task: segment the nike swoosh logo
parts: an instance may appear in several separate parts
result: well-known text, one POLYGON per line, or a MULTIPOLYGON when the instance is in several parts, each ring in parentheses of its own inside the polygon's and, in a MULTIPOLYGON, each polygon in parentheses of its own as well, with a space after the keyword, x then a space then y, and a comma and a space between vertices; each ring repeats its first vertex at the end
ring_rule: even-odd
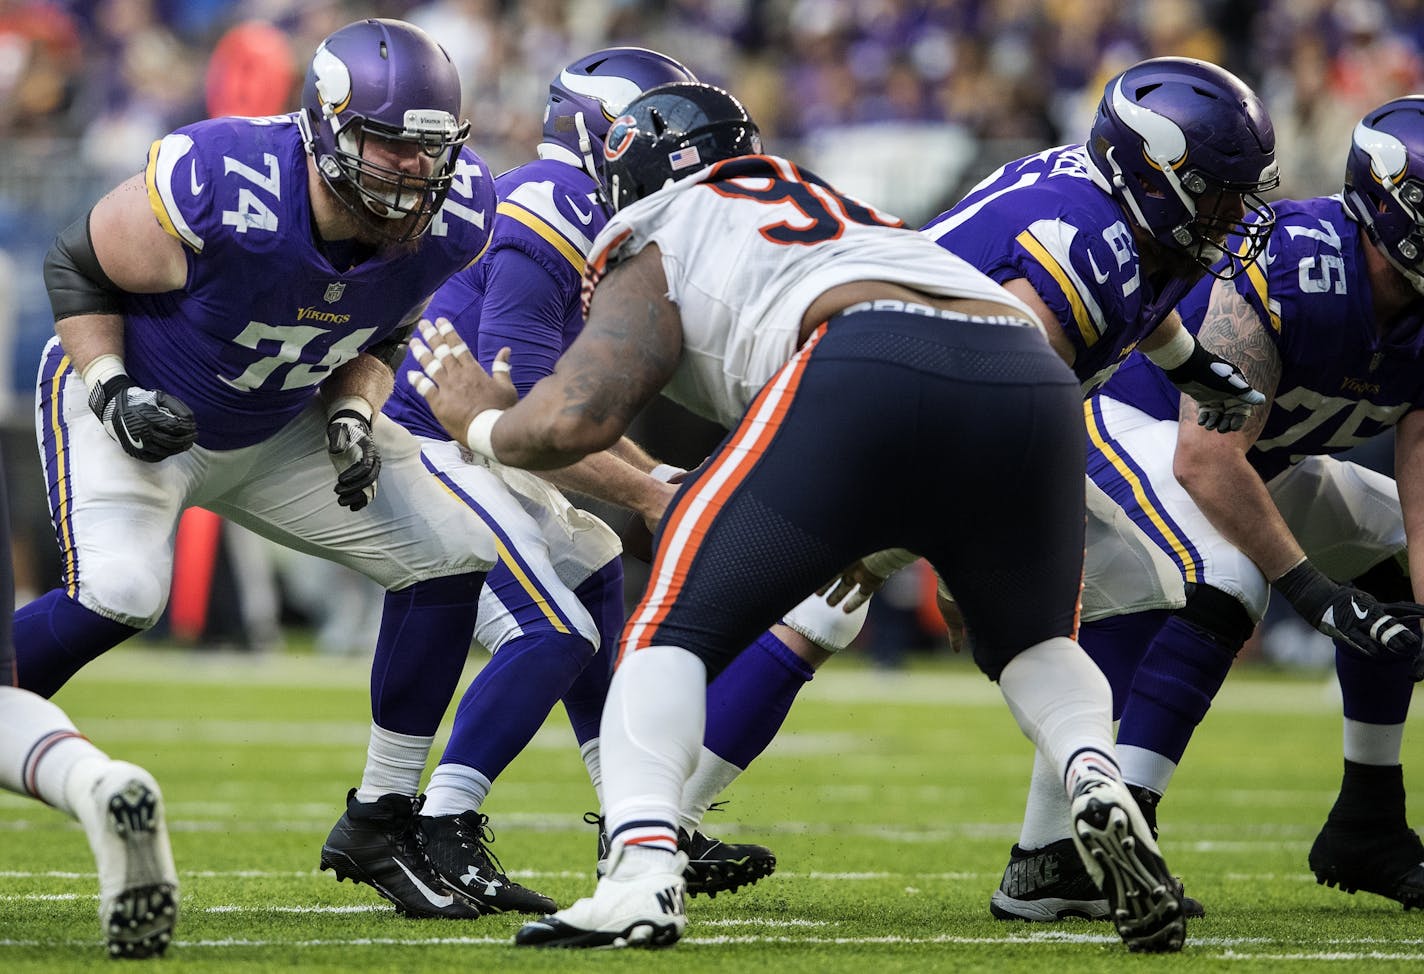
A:
POLYGON ((206 184, 198 182, 196 176, 196 161, 191 162, 190 173, 190 185, 192 193, 195 196, 201 193, 206 184))
POLYGON ((450 907, 454 901, 453 895, 440 895, 431 890, 426 884, 410 871, 408 867, 398 859, 392 858, 393 862, 402 870, 413 884, 431 905, 439 907, 450 907))
POLYGON ((1357 619, 1362 620, 1367 618, 1368 613, 1360 608, 1357 603, 1351 600, 1351 606, 1357 619))
POLYGON ((116 417, 116 424, 122 429, 124 434, 135 447, 139 449, 143 448, 143 440, 138 436, 129 431, 123 419, 122 414, 116 417))
POLYGON ((1108 274, 1100 270, 1093 255, 1090 250, 1088 254, 1088 258, 1094 277, 1099 284, 1106 282, 1108 278, 1108 274))
POLYGON ((590 224, 593 217, 592 209, 586 213, 579 209, 573 198, 566 196, 566 199, 582 224, 586 226, 590 224))

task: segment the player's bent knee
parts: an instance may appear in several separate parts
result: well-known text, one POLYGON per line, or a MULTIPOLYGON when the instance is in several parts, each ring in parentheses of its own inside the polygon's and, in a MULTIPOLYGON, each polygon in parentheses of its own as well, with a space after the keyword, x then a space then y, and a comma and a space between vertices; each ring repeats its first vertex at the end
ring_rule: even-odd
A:
POLYGON ((81 605, 105 617, 136 629, 145 630, 153 627, 162 615, 169 597, 169 579, 150 570, 139 569, 132 565, 114 566, 112 570, 98 570, 101 566, 89 565, 80 589, 79 600, 81 605))
POLYGON ((1209 585, 1197 584, 1189 592, 1185 606, 1177 612, 1179 618, 1208 634, 1222 645, 1235 651, 1240 649, 1254 632, 1255 623, 1241 601, 1224 591, 1209 585))

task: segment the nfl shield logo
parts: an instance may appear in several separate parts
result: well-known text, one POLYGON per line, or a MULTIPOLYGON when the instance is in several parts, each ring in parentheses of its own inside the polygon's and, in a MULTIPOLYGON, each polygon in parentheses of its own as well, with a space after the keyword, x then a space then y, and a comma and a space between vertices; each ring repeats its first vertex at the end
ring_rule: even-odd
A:
POLYGON ((344 292, 346 286, 346 282, 334 282, 328 284, 325 292, 324 299, 327 303, 334 303, 340 300, 344 292))

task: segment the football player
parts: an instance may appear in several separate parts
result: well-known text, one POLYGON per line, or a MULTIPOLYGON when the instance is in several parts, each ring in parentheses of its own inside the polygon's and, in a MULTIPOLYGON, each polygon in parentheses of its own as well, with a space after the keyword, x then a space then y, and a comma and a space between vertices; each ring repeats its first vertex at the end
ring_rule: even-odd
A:
POLYGON ((520 399, 507 377, 486 375, 446 322, 424 323, 413 349, 422 368, 410 376, 446 430, 478 454, 512 466, 558 468, 616 443, 637 411, 660 392, 733 430, 710 460, 685 479, 659 526, 651 582, 626 626, 601 728, 605 799, 612 845, 608 871, 591 897, 521 929, 518 944, 580 947, 672 944, 684 932, 684 856, 677 842, 678 804, 702 743, 707 678, 716 676, 755 636, 847 564, 876 550, 914 545, 952 585, 976 634, 976 662, 1000 686, 1023 731, 1058 762, 1072 805, 1082 856, 1110 888, 1123 938, 1134 950, 1180 950, 1185 932, 1179 891, 1116 770, 1107 682, 1073 640, 1083 541, 1083 494, 1059 488, 1081 482, 1083 451, 1076 380, 1048 344, 1028 307, 982 274, 888 216, 838 192, 791 161, 762 154, 758 130, 738 101, 714 86, 686 83, 658 87, 634 100, 605 138, 605 180, 616 214, 594 242, 586 278, 587 325, 553 371, 520 399), (995 479, 961 476, 968 457, 1016 484, 1011 501, 995 479), (894 473, 912 464, 925 475, 907 480, 894 473))
MULTIPOLYGON (((1231 364, 1204 348, 1184 329, 1173 307, 1194 281, 1210 270, 1233 227, 1247 232, 1242 249, 1214 274, 1239 275, 1255 260, 1270 233, 1271 211, 1259 196, 1277 183, 1273 133, 1265 109, 1248 87, 1218 66, 1186 58, 1161 58, 1140 62, 1108 81, 1086 144, 1059 147, 1008 164, 984 180, 950 210, 931 221, 921 232, 982 271, 1028 304, 1046 325, 1050 343, 1073 369, 1085 392, 1099 385, 1139 344, 1177 387, 1197 401, 1202 426, 1224 432, 1238 427, 1261 397, 1231 364), (1242 222, 1248 208, 1256 222, 1242 222)), ((1164 613, 1186 599, 1175 568, 1158 547, 1088 481, 1088 572, 1113 579, 1089 592, 1083 607, 1085 620, 1132 611, 1164 613)), ((1002 918, 1034 918, 1041 909, 1031 898, 1058 899, 1064 884, 1096 902, 1097 890, 1069 842, 1055 845, 1039 840, 1042 834, 1060 835, 1068 822, 1056 806, 1042 816, 1028 815, 1009 877, 1049 878, 1047 890, 1023 890, 1010 902, 1001 890, 990 907, 1002 918)), ((829 594, 830 601, 857 606, 884 578, 917 556, 906 552, 884 552, 852 568, 829 594)), ((1049 794, 1061 790, 1057 769, 1041 758, 1035 766, 1049 794)), ((947 622, 961 621, 956 603, 944 601, 947 622)), ((1187 914, 1200 913, 1200 904, 1187 897, 1187 914)))
POLYGON ((484 252, 494 217, 493 179, 482 160, 465 147, 458 74, 445 51, 422 31, 401 21, 367 19, 336 30, 319 45, 307 70, 299 112, 271 117, 211 119, 179 129, 152 144, 144 171, 119 185, 56 239, 44 266, 57 329, 42 358, 38 383, 39 441, 63 568, 63 583, 14 615, 19 685, 49 697, 90 660, 155 623, 169 595, 175 525, 185 507, 202 506, 274 541, 342 562, 388 589, 372 672, 372 726, 365 772, 321 858, 339 874, 372 884, 407 914, 467 918, 479 912, 451 896, 420 854, 412 830, 419 779, 437 727, 459 680, 474 626, 470 611, 496 550, 490 530, 425 471, 415 438, 379 414, 410 327, 437 286, 484 252))
MULTIPOLYGON (((1336 643, 1336 670, 1343 697, 1344 772, 1339 794, 1309 852, 1308 863, 1319 882, 1351 892, 1365 889, 1413 908, 1424 907, 1424 846, 1408 824, 1401 761, 1402 738, 1414 680, 1418 679, 1424 564, 1419 535, 1424 499, 1424 179, 1424 97, 1412 96, 1390 102, 1367 114, 1354 130, 1342 195, 1276 203, 1277 225, 1265 257, 1241 277, 1199 283, 1179 306, 1187 326, 1202 343, 1242 364, 1248 379, 1269 398, 1240 429, 1225 436, 1208 435, 1186 420, 1192 409, 1155 370, 1131 361, 1089 402, 1089 475, 1171 556, 1189 590, 1185 606, 1162 622, 1143 654, 1141 619, 1123 615, 1084 625, 1083 640, 1126 698, 1118 740, 1125 774, 1150 817, 1236 655, 1261 619, 1272 589, 1336 643), (1396 459, 1394 479, 1332 456, 1393 427, 1396 459)), ((1042 802, 1063 806, 1037 782, 1042 802)))
MULTIPOLYGON (((924 233, 983 271, 1025 301, 1048 326, 1049 340, 1079 378, 1085 395, 1103 384, 1136 348, 1197 406, 1201 426, 1221 434, 1240 427, 1262 396, 1242 379, 1238 370, 1198 342, 1183 326, 1174 306, 1201 277, 1241 278, 1262 253, 1275 219, 1261 196, 1279 181, 1272 124, 1260 99, 1240 80, 1215 64, 1167 56, 1137 63, 1107 81, 1085 143, 1058 147, 1006 164, 924 228, 924 233), (1237 233, 1235 249, 1226 252, 1227 234, 1237 233)), ((1084 622, 1111 616, 1141 621, 1144 629, 1121 637, 1147 644, 1156 623, 1186 600, 1175 567, 1090 479, 1087 573, 1105 581, 1084 592, 1084 622)), ((1093 901, 1089 916, 1104 916, 1107 908, 1079 864, 1070 843, 1049 841, 1063 836, 1068 823, 1058 801, 1042 809, 1031 801, 1001 886, 991 899, 991 913, 1001 919, 1052 919, 1066 908, 1059 901, 1093 901)), ((1057 771, 1039 758, 1034 773, 1051 796, 1057 771)), ((1188 898, 1189 915, 1202 908, 1188 898)))
MULTIPOLYGON (((83 826, 95 858, 100 885, 99 916, 108 951, 113 957, 144 958, 163 954, 171 940, 178 910, 178 881, 167 833, 162 794, 152 775, 136 765, 109 758, 77 730, 66 714, 55 704, 15 685, 15 664, 9 611, 0 620, 0 787, 17 794, 31 796, 68 814, 83 826)), ((0 605, 13 606, 13 582, 10 558, 0 559, 0 605)), ((0 476, 0 551, 8 550, 9 525, 2 480, 0 476)))
MULTIPOLYGON (((475 456, 448 435, 413 387, 399 382, 385 407, 386 414, 417 435, 427 464, 500 538, 499 557, 481 594, 476 638, 494 657, 475 677, 456 711, 449 744, 427 787, 419 825, 426 855, 447 883, 484 910, 553 912, 554 902, 511 883, 486 850, 487 817, 479 811, 497 775, 527 745, 556 701, 562 699, 596 791, 601 788, 598 728, 624 605, 619 539, 602 521, 572 506, 553 484, 633 509, 654 528, 675 488, 666 482, 684 472, 656 463, 628 439, 543 478, 475 456)), ((550 85, 537 159, 496 178, 499 217, 488 252, 480 263, 457 274, 437 292, 425 313, 449 320, 458 336, 486 366, 507 345, 512 380, 521 395, 548 373, 584 327, 579 284, 587 253, 608 218, 596 168, 610 124, 641 91, 669 82, 695 80, 686 67, 662 54, 638 48, 611 48, 586 55, 566 67, 550 85)), ((848 645, 863 620, 807 603, 787 617, 793 628, 773 627, 709 688, 709 724, 697 771, 688 784, 679 820, 689 894, 715 893, 755 882, 775 869, 775 855, 759 845, 724 843, 699 830, 702 817, 723 786, 767 746, 812 669, 801 658, 848 645)), ((402 371, 420 366, 409 356, 402 371)))

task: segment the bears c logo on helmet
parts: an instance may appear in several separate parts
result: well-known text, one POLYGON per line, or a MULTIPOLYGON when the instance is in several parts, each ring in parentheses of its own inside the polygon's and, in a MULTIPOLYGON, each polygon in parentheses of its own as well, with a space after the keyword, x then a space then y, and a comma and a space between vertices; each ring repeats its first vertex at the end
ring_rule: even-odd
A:
POLYGON ((632 143, 638 131, 636 120, 630 115, 623 115, 612 123, 605 141, 604 152, 606 160, 616 160, 624 154, 632 143))

